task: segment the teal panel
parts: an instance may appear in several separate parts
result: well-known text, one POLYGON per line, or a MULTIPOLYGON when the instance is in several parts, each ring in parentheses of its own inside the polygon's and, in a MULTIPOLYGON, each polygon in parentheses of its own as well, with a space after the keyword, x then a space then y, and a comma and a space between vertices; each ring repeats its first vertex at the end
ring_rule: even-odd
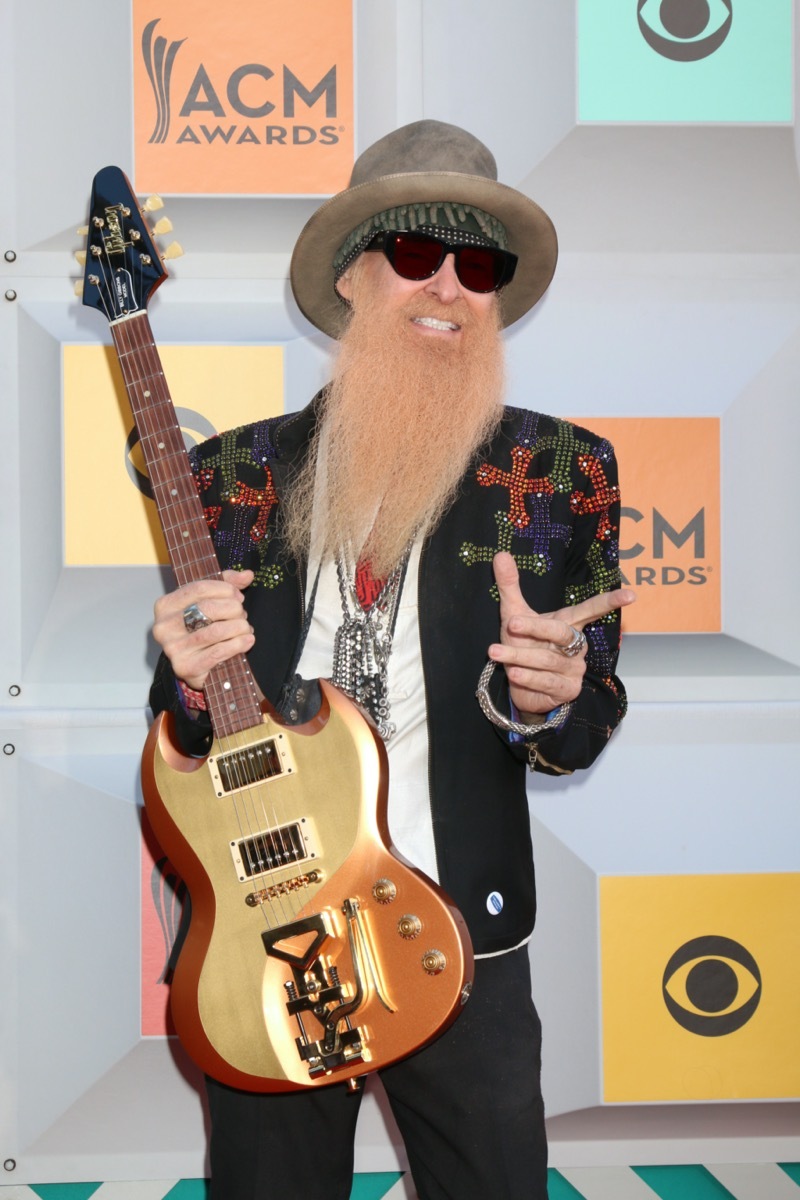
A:
POLYGON ((63 1183, 30 1185, 32 1191, 43 1200, 88 1200, 101 1186, 101 1182, 91 1183, 63 1183))
MULTIPOLYGON (((378 1173, 359 1173, 354 1176, 354 1182, 350 1200, 380 1200, 403 1175, 398 1172, 382 1172, 378 1173)), ((207 1200, 209 1192, 207 1180, 187 1179, 178 1182, 166 1195, 164 1200, 207 1200)), ((48 1200, 61 1200, 61 1197, 52 1197, 48 1200)), ((81 1200, 78 1196, 73 1200, 81 1200)))
POLYGON ((548 1200, 584 1200, 582 1194, 556 1170, 550 1168, 548 1171, 548 1200))
POLYGON ((793 118, 793 23, 792 0, 709 0, 706 6, 690 0, 646 0, 641 9, 641 22, 662 40, 656 50, 640 29, 638 0, 579 0, 578 59, 579 92, 578 119, 595 122, 790 122, 793 118), (689 52, 694 45, 699 56, 693 61, 678 61, 670 56, 670 46, 689 52), (729 30, 719 45, 704 56, 703 42, 715 46, 714 33, 724 33, 729 9, 732 15, 729 30), (692 33, 692 13, 701 14, 703 29, 692 33), (684 32, 678 37, 671 36, 669 25, 675 32, 683 21, 684 32))
POLYGON ((782 1163, 778 1166, 800 1187, 800 1163, 782 1163))
POLYGON ((359 1173, 355 1175, 350 1200, 381 1200, 386 1194, 402 1177, 403 1172, 379 1172, 375 1173, 359 1173))
POLYGON ((207 1200, 209 1193, 208 1182, 204 1179, 185 1179, 180 1181, 165 1195, 164 1200, 207 1200))
POLYGON ((736 1200, 732 1193, 710 1174, 705 1167, 697 1165, 691 1166, 655 1166, 630 1168, 663 1200, 736 1200))

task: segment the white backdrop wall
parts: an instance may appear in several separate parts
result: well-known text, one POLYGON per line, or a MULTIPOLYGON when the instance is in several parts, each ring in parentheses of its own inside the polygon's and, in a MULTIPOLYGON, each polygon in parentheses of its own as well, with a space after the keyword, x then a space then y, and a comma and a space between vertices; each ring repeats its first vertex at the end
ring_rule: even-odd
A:
MULTIPOLYGON (((544 303, 509 333, 510 401, 567 416, 716 416, 722 427, 723 632, 711 635, 641 635, 627 639, 621 666, 633 702, 626 725, 598 766, 578 779, 533 781, 531 799, 540 883, 540 917, 532 952, 536 996, 546 1027, 545 1079, 555 1163, 686 1161, 683 1138, 692 1131, 697 1158, 800 1160, 796 1110, 786 1095, 736 1104, 613 1106, 604 1104, 598 886, 602 876, 758 874, 800 872, 797 790, 800 713, 800 641, 795 613, 800 586, 795 492, 800 434, 800 191, 797 138, 791 124, 580 124, 577 115, 576 2, 566 0, 406 0, 359 0, 356 6, 356 148, 407 121, 433 116, 467 126, 494 148, 501 179, 526 191, 552 214, 561 240, 560 270, 544 303)), ((146 622, 166 576, 155 567, 65 567, 63 552, 62 346, 103 340, 97 320, 71 296, 72 257, 94 171, 112 161, 132 175, 131 10, 127 0, 106 3, 7 0, 0 10, 2 294, 0 298, 0 395, 6 499, 0 533, 2 807, 0 811, 0 935, 2 939, 0 1157, 16 1163, 6 1182, 199 1176, 204 1172, 204 1121, 196 1074, 174 1043, 139 1035, 138 753, 146 727, 145 698, 156 655, 146 622)), ((299 409, 326 377, 329 347, 297 312, 286 283, 290 249, 316 200, 182 197, 169 201, 169 214, 188 252, 151 308, 152 323, 162 343, 266 343, 284 346, 286 406, 299 409)), ((367 1105, 357 1145, 359 1170, 388 1170, 399 1161, 376 1094, 367 1105)))

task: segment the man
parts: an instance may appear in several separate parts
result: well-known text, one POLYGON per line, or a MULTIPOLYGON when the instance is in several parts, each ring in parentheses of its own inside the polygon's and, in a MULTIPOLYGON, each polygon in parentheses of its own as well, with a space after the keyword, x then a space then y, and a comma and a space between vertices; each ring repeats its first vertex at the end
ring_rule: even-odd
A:
MULTIPOLYGON (((182 588, 157 602, 154 634, 165 652, 151 696, 154 711, 171 708, 188 751, 209 745, 201 690, 212 665, 247 652, 255 678, 291 720, 302 719, 303 680, 327 676, 369 709, 386 741, 390 766, 389 826, 400 852, 442 885, 465 916, 477 955, 473 995, 461 1016, 436 1042, 382 1073, 421 1200, 512 1200, 546 1198, 546 1148, 539 1078, 540 1029, 531 998, 527 945, 536 912, 525 767, 560 774, 591 765, 625 712, 624 691, 615 676, 620 607, 634 597, 617 588, 618 491, 612 447, 589 432, 536 413, 503 408, 501 329, 525 314, 547 289, 556 263, 556 237, 548 217, 529 198, 497 182, 492 154, 471 135, 453 126, 424 120, 389 134, 359 158, 349 188, 321 206, 298 239, 292 262, 293 292, 308 319, 342 343, 331 384, 306 410, 235 431, 198 448, 194 463, 224 576, 182 588)), ((212 1188, 218 1200, 293 1196, 309 1200, 348 1200, 358 1099, 338 1083, 306 1094, 254 1096, 210 1083, 212 1188)))

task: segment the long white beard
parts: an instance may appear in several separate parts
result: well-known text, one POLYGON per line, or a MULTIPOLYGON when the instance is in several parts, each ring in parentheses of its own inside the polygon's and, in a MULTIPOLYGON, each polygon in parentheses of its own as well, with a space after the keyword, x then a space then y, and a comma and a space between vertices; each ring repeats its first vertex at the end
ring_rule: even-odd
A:
POLYGON ((307 555, 313 521, 315 547, 322 561, 348 546, 354 559, 367 558, 376 576, 384 577, 397 565, 411 539, 430 533, 448 508, 475 453, 495 431, 501 418, 504 383, 503 351, 496 304, 483 320, 463 300, 444 306, 432 296, 418 295, 403 309, 386 310, 367 290, 354 292, 354 315, 342 340, 318 435, 307 463, 286 506, 287 533, 294 552, 307 555), (457 346, 421 335, 411 326, 410 315, 439 317, 462 325, 457 346))

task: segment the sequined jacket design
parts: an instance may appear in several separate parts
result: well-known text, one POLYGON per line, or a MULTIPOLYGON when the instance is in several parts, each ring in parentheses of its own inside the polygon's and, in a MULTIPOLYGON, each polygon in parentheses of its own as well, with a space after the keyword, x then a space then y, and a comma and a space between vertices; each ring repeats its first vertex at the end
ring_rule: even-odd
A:
MULTIPOLYGON (((527 749, 500 732, 482 715, 474 694, 489 644, 499 636, 499 610, 491 563, 497 550, 510 549, 519 564, 522 590, 533 609, 546 613, 617 585, 619 498, 613 449, 588 431, 544 415, 508 408, 499 433, 466 474, 458 497, 422 550, 419 573, 419 623, 429 727, 429 793, 441 884, 464 913, 478 954, 512 948, 531 932, 535 915, 535 884, 526 790, 527 749), (502 911, 486 902, 493 892, 502 895, 502 911)), ((303 621, 304 567, 290 559, 276 524, 280 500, 307 451, 316 420, 316 402, 300 413, 269 419, 210 440, 193 452, 193 466, 222 567, 251 568, 257 577, 247 596, 248 615, 258 637, 249 661, 263 691, 277 705, 294 664, 303 621)), ((583 689, 564 728, 540 736, 535 769, 560 774, 591 765, 626 711, 625 692, 615 675, 620 621, 617 614, 586 628, 589 648, 583 689)), ((209 728, 185 717, 167 662, 161 659, 150 697, 154 711, 171 708, 188 751, 203 749, 198 740, 209 728)), ((502 671, 495 671, 495 703, 504 704, 502 671)))

